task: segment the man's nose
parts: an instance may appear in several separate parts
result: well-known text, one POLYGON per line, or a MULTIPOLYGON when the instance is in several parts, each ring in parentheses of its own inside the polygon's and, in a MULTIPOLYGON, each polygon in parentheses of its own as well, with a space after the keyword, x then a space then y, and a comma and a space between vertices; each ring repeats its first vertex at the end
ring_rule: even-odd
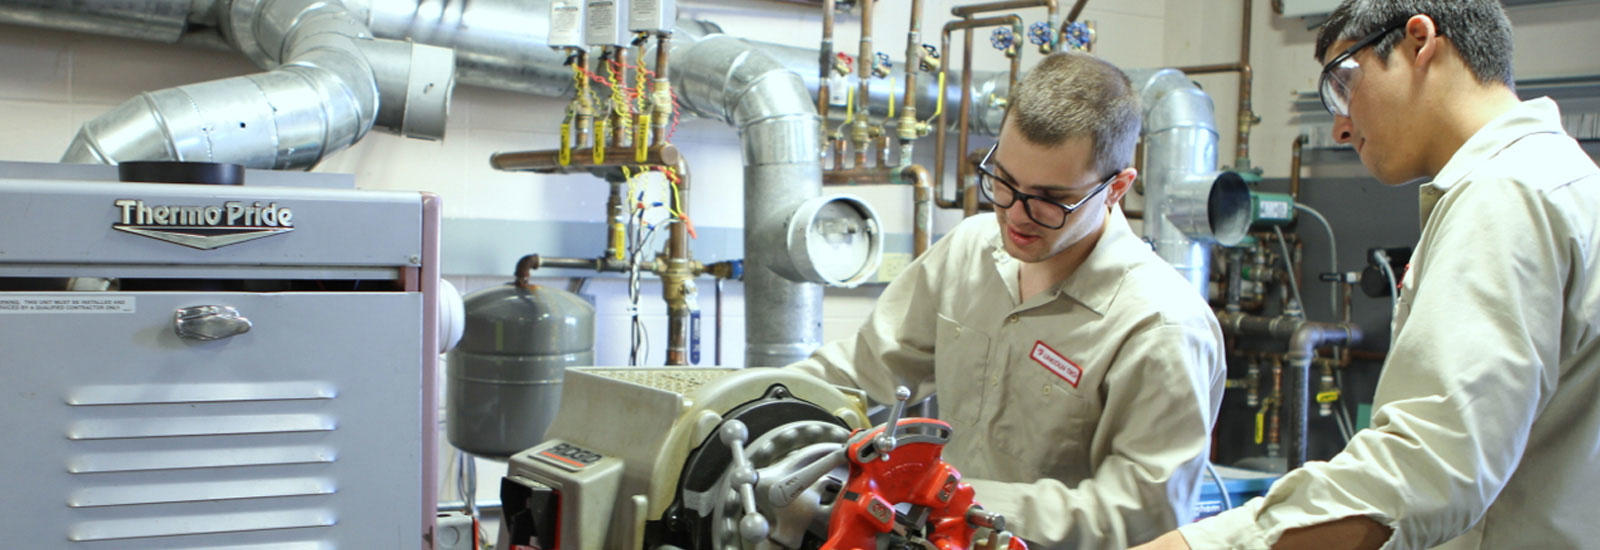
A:
POLYGON ((1353 124, 1348 116, 1343 116, 1335 115, 1334 119, 1334 123, 1331 130, 1333 139, 1338 143, 1347 144, 1353 140, 1353 124))

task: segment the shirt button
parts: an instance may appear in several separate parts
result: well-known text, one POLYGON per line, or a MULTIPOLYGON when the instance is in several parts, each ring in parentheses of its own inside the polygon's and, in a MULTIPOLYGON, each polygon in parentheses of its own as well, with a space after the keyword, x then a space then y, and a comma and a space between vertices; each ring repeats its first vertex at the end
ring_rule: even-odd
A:
POLYGON ((1005 321, 1008 324, 1012 324, 1016 323, 1019 319, 1018 315, 1012 314, 1007 317, 1005 321))
POLYGON ((1052 386, 1047 384, 1043 386, 1043 392, 1045 395, 1049 395, 1052 391, 1052 386))

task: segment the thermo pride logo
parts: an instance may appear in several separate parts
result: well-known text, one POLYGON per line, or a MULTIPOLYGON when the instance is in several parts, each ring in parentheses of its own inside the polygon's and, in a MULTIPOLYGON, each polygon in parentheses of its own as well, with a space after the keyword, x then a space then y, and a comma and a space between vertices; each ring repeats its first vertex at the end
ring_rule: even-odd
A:
POLYGON ((203 250, 207 250, 288 232, 293 230, 293 213, 289 207, 280 207, 274 201, 265 205, 257 201, 249 204, 237 201, 229 201, 219 205, 147 205, 143 200, 129 199, 116 199, 113 204, 119 209, 120 221, 112 225, 113 229, 203 250))

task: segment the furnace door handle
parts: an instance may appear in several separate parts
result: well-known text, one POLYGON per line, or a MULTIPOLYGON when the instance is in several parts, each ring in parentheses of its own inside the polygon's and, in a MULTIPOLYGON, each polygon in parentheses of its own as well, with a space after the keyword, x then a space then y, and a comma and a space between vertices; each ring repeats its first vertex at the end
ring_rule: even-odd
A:
POLYGON ((175 311, 174 328, 178 336, 187 339, 205 341, 221 340, 247 332, 253 327, 251 321, 239 313, 237 309, 229 306, 205 305, 181 308, 175 311))

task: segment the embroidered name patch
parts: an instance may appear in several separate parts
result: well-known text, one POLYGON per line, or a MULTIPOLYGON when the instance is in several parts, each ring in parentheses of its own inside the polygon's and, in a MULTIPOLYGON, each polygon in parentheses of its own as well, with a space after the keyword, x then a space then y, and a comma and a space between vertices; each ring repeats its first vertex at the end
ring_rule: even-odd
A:
POLYGON ((1077 388, 1083 370, 1077 365, 1041 341, 1037 341, 1029 356, 1050 371, 1069 383, 1072 387, 1077 388))

